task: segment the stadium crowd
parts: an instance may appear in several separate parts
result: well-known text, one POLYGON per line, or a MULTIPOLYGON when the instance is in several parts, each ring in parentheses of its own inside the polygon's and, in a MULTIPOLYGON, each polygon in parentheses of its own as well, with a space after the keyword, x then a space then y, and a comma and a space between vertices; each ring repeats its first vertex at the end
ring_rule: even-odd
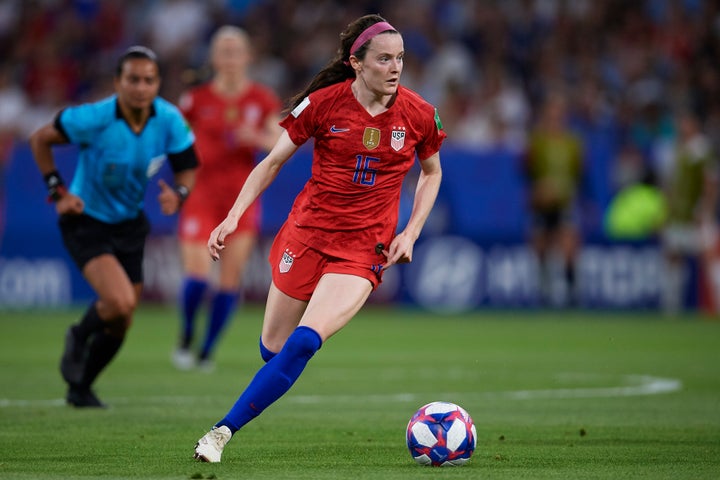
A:
POLYGON ((641 178, 644 169, 662 173, 666 143, 674 138, 673 112, 688 107, 697 113, 716 152, 720 143, 720 2, 712 0, 482 0, 397 0, 389 3, 372 0, 131 0, 119 2, 100 0, 3 0, 0 4, 0 150, 5 158, 13 139, 22 141, 64 104, 98 99, 112 90, 107 75, 119 53, 130 44, 146 44, 159 54, 163 78, 161 95, 175 103, 183 89, 208 77, 206 62, 209 37, 218 26, 231 22, 248 30, 256 47, 254 77, 270 86, 284 99, 303 88, 310 76, 329 60, 337 43, 337 27, 362 14, 380 12, 404 34, 406 54, 403 81, 438 107, 451 143, 478 150, 502 145, 521 152, 540 103, 551 91, 566 95, 572 125, 586 136, 611 131, 620 137, 613 169, 618 187, 641 178))

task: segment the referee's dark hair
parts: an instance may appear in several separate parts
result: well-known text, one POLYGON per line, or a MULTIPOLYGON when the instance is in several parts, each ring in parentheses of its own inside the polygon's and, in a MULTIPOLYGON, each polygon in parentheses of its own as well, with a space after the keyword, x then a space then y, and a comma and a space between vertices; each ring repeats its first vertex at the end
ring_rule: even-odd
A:
POLYGON ((144 46, 136 45, 128 48, 120 57, 117 63, 115 75, 118 77, 121 75, 123 66, 126 60, 131 59, 148 59, 152 61, 159 67, 157 56, 152 50, 144 46))

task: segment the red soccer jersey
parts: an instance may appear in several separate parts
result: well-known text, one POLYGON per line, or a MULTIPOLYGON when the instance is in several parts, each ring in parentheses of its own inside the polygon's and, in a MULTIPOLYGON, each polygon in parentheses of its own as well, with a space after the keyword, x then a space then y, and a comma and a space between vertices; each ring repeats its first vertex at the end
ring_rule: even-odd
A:
MULTIPOLYGON (((200 163, 196 173, 196 182, 192 192, 180 213, 179 228, 181 239, 195 241, 206 241, 214 227, 222 221, 233 204, 237 194, 255 165, 257 150, 253 145, 239 143, 234 133, 236 129, 247 127, 254 129, 263 129, 269 117, 279 112, 282 103, 272 91, 258 84, 253 84, 239 96, 230 99, 217 95, 208 83, 190 90, 181 97, 179 106, 196 136, 196 148, 198 152, 200 163)), ((257 200, 246 212, 240 221, 237 231, 258 231, 260 221, 260 204, 257 200)))
POLYGON ((276 115, 281 107, 281 102, 271 90, 259 84, 251 84, 247 90, 237 97, 228 99, 217 95, 207 83, 188 91, 180 98, 179 107, 192 128, 196 138, 196 147, 200 160, 200 165, 196 173, 196 186, 191 196, 216 195, 224 193, 225 188, 232 190, 226 193, 234 199, 255 164, 257 149, 251 145, 239 143, 234 134, 235 130, 244 126, 261 129, 270 115, 276 115))
POLYGON ((295 144, 299 146, 314 136, 314 152, 311 177, 294 202, 288 221, 296 227, 292 231, 299 241, 328 255, 372 264, 383 263, 384 257, 375 253, 375 245, 382 242, 387 249, 396 232, 402 182, 417 157, 423 160, 438 152, 446 134, 439 128, 434 108, 413 91, 400 86, 394 104, 385 112, 373 117, 358 102, 352 93, 351 79, 313 92, 281 122, 295 144))

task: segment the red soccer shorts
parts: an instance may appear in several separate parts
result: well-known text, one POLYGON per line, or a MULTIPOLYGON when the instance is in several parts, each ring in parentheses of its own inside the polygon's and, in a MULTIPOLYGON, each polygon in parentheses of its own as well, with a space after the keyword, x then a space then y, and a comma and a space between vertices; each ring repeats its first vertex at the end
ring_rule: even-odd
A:
POLYGON ((324 274, 333 273, 354 275, 367 279, 375 290, 382 281, 382 266, 370 265, 326 255, 301 243, 292 237, 286 222, 277 234, 271 248, 268 259, 271 267, 273 282, 278 289, 287 295, 300 300, 309 301, 320 279, 324 274))
MULTIPOLYGON (((179 236, 182 241, 207 243, 211 233, 226 217, 235 200, 234 196, 223 195, 219 194, 212 196, 194 196, 197 192, 192 192, 187 201, 183 206, 180 212, 179 223, 179 236)), ((259 204, 256 200, 247 210, 240 219, 237 228, 229 238, 240 232, 258 233, 260 222, 260 209, 259 204)))

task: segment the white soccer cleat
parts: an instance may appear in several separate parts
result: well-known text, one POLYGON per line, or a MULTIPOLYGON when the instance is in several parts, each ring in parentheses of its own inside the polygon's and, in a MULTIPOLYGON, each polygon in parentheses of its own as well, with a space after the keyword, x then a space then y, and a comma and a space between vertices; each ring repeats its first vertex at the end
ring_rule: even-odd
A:
POLYGON ((183 371, 187 371, 193 369, 196 365, 196 360, 194 355, 189 349, 179 348, 174 351, 172 357, 172 361, 176 369, 183 371))
POLYGON ((212 360, 208 359, 198 360, 196 367, 199 372, 209 374, 214 372, 215 368, 215 364, 212 360))
POLYGON ((225 445, 230 441, 232 434, 227 426, 223 426, 218 427, 214 427, 207 433, 203 437, 199 439, 195 447, 194 458, 202 462, 217 463, 221 462, 221 456, 225 445))

